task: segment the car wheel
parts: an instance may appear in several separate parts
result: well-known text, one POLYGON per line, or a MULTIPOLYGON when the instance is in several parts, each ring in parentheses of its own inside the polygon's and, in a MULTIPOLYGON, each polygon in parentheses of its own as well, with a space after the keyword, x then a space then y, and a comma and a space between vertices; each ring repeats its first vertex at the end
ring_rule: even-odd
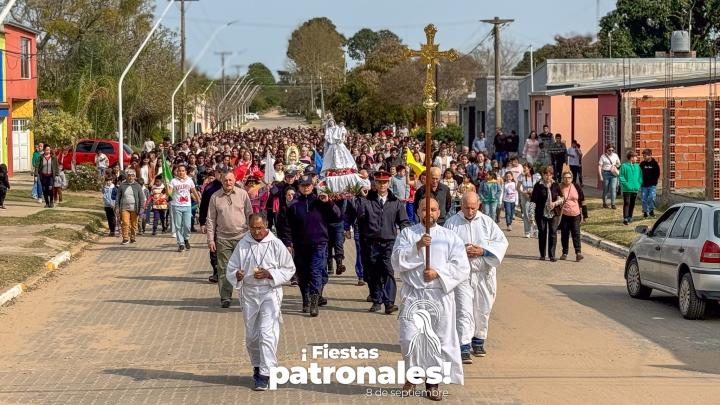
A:
POLYGON ((652 294, 652 289, 646 286, 642 285, 639 266, 636 258, 634 257, 627 263, 626 280, 626 285, 628 293, 632 298, 641 299, 646 299, 652 294))
POLYGON ((687 319, 693 320, 698 319, 702 319, 704 315, 706 307, 706 302, 698 296, 694 287, 691 274, 689 272, 684 274, 681 280, 678 292, 679 308, 682 316, 687 319))

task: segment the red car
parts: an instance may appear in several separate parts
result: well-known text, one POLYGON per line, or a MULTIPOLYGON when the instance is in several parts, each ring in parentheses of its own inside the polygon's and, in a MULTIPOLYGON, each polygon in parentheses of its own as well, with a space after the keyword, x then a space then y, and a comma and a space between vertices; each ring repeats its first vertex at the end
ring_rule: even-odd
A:
MULTIPOLYGON (((108 158, 111 166, 115 164, 118 160, 118 150, 119 142, 115 140, 99 139, 80 139, 76 145, 75 152, 75 160, 77 165, 88 163, 95 164, 96 151, 102 151, 108 158)), ((64 168, 70 168, 73 158, 72 147, 68 147, 58 153, 60 162, 64 168)), ((133 152, 129 146, 125 144, 123 149, 123 156, 125 167, 129 165, 133 152)))

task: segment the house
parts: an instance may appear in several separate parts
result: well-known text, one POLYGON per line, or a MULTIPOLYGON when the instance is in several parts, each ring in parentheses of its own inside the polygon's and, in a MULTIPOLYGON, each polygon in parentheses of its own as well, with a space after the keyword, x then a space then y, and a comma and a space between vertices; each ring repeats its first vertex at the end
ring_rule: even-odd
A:
POLYGON ((38 31, 13 21, 6 21, 0 30, 0 79, 2 79, 2 88, 0 98, 0 129, 2 133, 0 147, 0 162, 7 164, 9 173, 27 171, 31 170, 31 160, 34 149, 34 141, 32 132, 29 128, 29 123, 33 116, 34 104, 37 97, 38 82, 37 61, 37 39, 38 31))
MULTIPOLYGON (((672 140, 682 149, 691 144, 694 151, 703 144, 707 131, 699 122, 685 122, 684 114, 700 114, 688 111, 702 108, 694 100, 706 100, 715 96, 716 70, 717 60, 709 59, 660 57, 656 58, 575 59, 549 59, 537 67, 532 78, 528 75, 520 84, 520 113, 521 139, 523 143, 531 129, 541 133, 543 125, 548 125, 553 133, 561 133, 568 144, 573 140, 579 141, 584 154, 583 161, 585 184, 595 186, 601 184, 597 174, 597 163, 607 144, 616 145, 619 154, 622 158, 628 150, 651 148, 655 156, 662 156, 663 109, 668 108, 669 115, 682 114, 683 118, 666 125, 667 131, 678 129, 682 134, 672 140), (699 139, 687 138, 684 127, 697 126, 690 131, 699 139), (646 139, 649 129, 656 132, 654 140, 646 139), (650 121, 654 124, 652 128, 643 126, 650 121)), ((690 181, 690 177, 698 176, 701 169, 695 168, 693 172, 676 173, 681 180, 670 187, 704 187, 704 179, 690 181)), ((699 167, 700 151, 697 155, 685 155, 674 157, 686 160, 678 167, 683 168, 689 158, 693 161, 693 167, 699 167)), ((676 163, 671 162, 671 171, 676 163)))

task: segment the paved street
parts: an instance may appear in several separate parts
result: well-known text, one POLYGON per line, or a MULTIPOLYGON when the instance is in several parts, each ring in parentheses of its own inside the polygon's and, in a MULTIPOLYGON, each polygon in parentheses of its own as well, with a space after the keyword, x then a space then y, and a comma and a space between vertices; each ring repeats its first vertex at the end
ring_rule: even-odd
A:
MULTIPOLYGON (((274 392, 258 393, 251 391, 250 369, 243 341, 242 316, 237 307, 220 310, 216 287, 206 282, 210 269, 202 235, 192 235, 193 249, 181 254, 175 252, 173 240, 167 235, 160 237, 141 237, 135 246, 120 246, 118 239, 104 238, 38 290, 25 295, 14 305, 0 309, 0 402, 13 404, 238 403, 366 403, 380 400, 366 395, 367 386, 288 386, 274 392)), ((466 368, 466 386, 452 387, 449 402, 486 403, 713 403, 720 383, 720 317, 715 311, 707 321, 682 321, 672 299, 660 295, 646 302, 628 299, 623 286, 621 261, 588 247, 583 264, 536 262, 534 240, 525 239, 512 232, 510 254, 499 274, 499 295, 491 325, 487 357, 466 368)), ((399 358, 397 316, 367 313, 366 287, 356 287, 353 275, 332 276, 327 292, 330 302, 316 319, 299 314, 299 290, 287 286, 278 357, 283 365, 303 365, 299 352, 312 343, 329 343, 331 347, 380 348, 380 359, 365 363, 372 366, 393 365, 399 358)), ((354 258, 352 250, 346 259, 349 265, 354 258)), ((356 360, 334 364, 355 365, 356 360)))

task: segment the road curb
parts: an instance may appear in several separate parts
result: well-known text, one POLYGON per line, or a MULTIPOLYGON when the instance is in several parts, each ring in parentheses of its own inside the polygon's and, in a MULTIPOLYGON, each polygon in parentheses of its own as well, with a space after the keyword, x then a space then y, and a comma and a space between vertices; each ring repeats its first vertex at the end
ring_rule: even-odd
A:
POLYGON ((581 237, 583 242, 590 245, 605 251, 613 254, 619 257, 625 258, 628 256, 629 250, 628 248, 607 240, 605 240, 593 234, 585 232, 581 232, 581 237))
POLYGON ((61 265, 66 263, 72 259, 77 258, 84 249, 92 242, 98 240, 101 236, 98 234, 89 234, 88 240, 80 243, 74 246, 69 250, 61 252, 51 259, 45 264, 45 270, 28 278, 25 283, 18 284, 5 291, 0 294, 0 307, 9 303, 24 293, 33 289, 42 282, 51 276, 61 265))

